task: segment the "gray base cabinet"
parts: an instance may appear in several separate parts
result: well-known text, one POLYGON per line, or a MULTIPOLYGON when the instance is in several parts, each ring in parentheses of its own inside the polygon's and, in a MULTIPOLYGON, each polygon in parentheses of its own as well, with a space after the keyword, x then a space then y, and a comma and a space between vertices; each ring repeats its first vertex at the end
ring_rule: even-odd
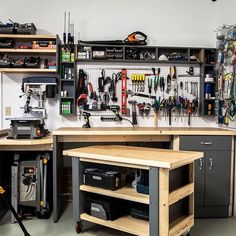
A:
POLYGON ((199 151, 204 152, 204 158, 200 159, 195 162, 195 217, 226 217, 230 216, 229 210, 230 202, 231 176, 231 162, 232 136, 180 136, 180 150, 199 151))

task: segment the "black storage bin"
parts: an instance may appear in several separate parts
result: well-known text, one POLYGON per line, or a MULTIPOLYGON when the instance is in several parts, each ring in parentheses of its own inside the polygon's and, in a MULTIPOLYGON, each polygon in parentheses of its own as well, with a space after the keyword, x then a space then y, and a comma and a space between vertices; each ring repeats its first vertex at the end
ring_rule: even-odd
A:
POLYGON ((0 48, 13 48, 15 43, 12 39, 0 39, 0 48))
POLYGON ((86 199, 85 203, 85 207, 84 209, 86 213, 92 216, 105 220, 110 220, 112 221, 117 219, 127 214, 128 214, 128 212, 127 201, 98 195, 94 195, 92 196, 88 196, 86 199))
POLYGON ((25 67, 30 68, 39 68, 40 66, 40 57, 26 57, 24 61, 24 63, 25 67))
POLYGON ((17 28, 17 34, 35 34, 37 29, 36 28, 34 24, 32 23, 27 23, 25 24, 19 24, 17 28))
POLYGON ((35 34, 37 29, 36 28, 34 24, 32 23, 18 24, 20 23, 9 23, 5 24, 0 24, 0 34, 35 34))
POLYGON ((110 190, 115 190, 120 188, 121 186, 121 175, 119 172, 115 171, 110 171, 94 168, 87 168, 89 169, 85 169, 83 176, 83 183, 86 185, 95 186, 93 187, 98 187, 110 190))
POLYGON ((140 173, 140 178, 138 182, 137 183, 136 189, 138 193, 147 194, 149 194, 149 172, 145 170, 141 170, 140 173))
POLYGON ((148 221, 149 219, 149 205, 137 203, 132 203, 130 207, 131 207, 130 213, 133 218, 144 220, 148 221))

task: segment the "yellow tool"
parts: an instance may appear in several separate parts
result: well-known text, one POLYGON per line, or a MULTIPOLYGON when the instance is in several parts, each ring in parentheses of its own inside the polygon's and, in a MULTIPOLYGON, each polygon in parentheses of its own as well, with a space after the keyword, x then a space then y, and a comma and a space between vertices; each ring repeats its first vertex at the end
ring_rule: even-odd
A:
POLYGON ((18 223, 20 227, 24 233, 25 236, 30 236, 30 235, 27 231, 18 215, 13 206, 6 200, 4 196, 5 192, 4 188, 1 185, 0 187, 0 195, 2 198, 4 202, 8 207, 11 211, 18 223))
POLYGON ((5 193, 5 191, 2 187, 1 185, 0 188, 0 193, 1 195, 5 193))

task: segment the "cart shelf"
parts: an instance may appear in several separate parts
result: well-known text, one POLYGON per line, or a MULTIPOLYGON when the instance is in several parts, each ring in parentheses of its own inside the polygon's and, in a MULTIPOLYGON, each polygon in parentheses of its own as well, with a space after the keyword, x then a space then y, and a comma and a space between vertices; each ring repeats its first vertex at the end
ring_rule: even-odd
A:
POLYGON ((115 229, 132 234, 139 236, 149 236, 149 222, 147 221, 136 219, 130 216, 124 216, 116 220, 112 221, 108 221, 97 218, 89 215, 85 213, 84 213, 80 216, 82 220, 84 220, 101 225, 115 229))
POLYGON ((122 199, 145 204, 149 204, 149 196, 144 194, 137 193, 135 189, 130 187, 124 187, 115 191, 107 190, 100 188, 85 185, 81 185, 80 188, 80 190, 88 192, 112 197, 122 199))

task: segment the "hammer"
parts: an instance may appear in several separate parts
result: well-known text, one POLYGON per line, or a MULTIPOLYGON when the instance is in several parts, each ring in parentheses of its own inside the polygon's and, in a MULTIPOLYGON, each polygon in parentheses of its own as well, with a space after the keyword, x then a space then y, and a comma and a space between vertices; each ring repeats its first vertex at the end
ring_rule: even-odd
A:
POLYGON ((137 101, 133 100, 129 100, 129 102, 128 103, 132 105, 132 121, 133 125, 137 125, 137 120, 136 105, 137 101))

